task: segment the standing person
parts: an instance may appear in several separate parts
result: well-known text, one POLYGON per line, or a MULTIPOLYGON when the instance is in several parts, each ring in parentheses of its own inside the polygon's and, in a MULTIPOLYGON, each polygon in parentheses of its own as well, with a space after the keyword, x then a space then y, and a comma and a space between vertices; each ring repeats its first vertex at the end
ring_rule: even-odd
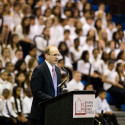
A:
POLYGON ((33 96, 33 101, 31 111, 30 118, 31 116, 31 125, 43 125, 44 121, 43 106, 40 106, 39 103, 51 98, 52 98, 58 95, 59 93, 59 89, 57 89, 57 85, 60 83, 61 79, 61 74, 59 68, 54 64, 57 64, 59 55, 59 52, 56 46, 47 46, 45 49, 44 53, 45 57, 45 61, 40 65, 35 68, 33 72, 30 85, 31 85, 31 88, 33 96))

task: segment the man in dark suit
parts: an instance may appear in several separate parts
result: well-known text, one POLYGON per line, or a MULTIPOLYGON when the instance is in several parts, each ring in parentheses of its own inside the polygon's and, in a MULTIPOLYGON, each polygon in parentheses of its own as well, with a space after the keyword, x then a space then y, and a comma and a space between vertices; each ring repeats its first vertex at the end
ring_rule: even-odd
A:
POLYGON ((60 69, 54 64, 57 64, 59 55, 59 52, 56 46, 48 46, 47 48, 46 46, 44 53, 45 57, 45 61, 40 65, 35 68, 32 75, 31 80, 31 88, 33 95, 33 99, 31 111, 30 117, 31 119, 31 125, 43 125, 44 123, 44 116, 43 112, 44 108, 39 103, 51 98, 52 98, 58 95, 59 93, 59 89, 57 89, 58 84, 60 84, 61 80, 61 76, 60 69))

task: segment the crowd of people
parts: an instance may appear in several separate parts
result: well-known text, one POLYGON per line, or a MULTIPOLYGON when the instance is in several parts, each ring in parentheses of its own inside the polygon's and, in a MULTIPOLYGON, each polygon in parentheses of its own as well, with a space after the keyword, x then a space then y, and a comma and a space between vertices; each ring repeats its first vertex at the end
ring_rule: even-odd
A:
POLYGON ((45 58, 43 53, 46 46, 51 45, 55 45, 59 49, 60 55, 58 62, 58 68, 59 66, 61 71, 62 77, 62 82, 67 76, 67 72, 61 69, 61 67, 65 67, 70 74, 70 78, 67 84, 67 88, 63 91, 84 90, 88 84, 88 83, 92 86, 90 90, 92 90, 92 88, 98 92, 98 89, 102 88, 107 91, 114 96, 117 100, 117 104, 115 104, 118 110, 120 110, 120 105, 124 103, 125 97, 125 31, 122 30, 122 25, 119 23, 115 24, 112 20, 112 15, 105 12, 105 4, 101 3, 99 7, 98 11, 93 11, 90 3, 86 0, 17 0, 0 0, 0 121, 1 121, 7 124, 29 124, 28 119, 32 102, 32 94, 30 88, 30 82, 32 73, 35 67, 43 62, 45 58))

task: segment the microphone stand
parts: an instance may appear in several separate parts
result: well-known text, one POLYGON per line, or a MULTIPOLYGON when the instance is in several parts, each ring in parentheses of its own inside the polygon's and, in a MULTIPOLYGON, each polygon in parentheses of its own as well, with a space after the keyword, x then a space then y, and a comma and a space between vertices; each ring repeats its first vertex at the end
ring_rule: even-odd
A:
POLYGON ((63 67, 61 67, 63 70, 64 71, 67 73, 68 77, 69 78, 67 78, 58 85, 57 87, 60 87, 61 85, 62 89, 65 88, 67 88, 66 82, 70 77, 69 72, 63 67), (62 87, 62 86, 63 86, 64 87, 62 87))
POLYGON ((102 122, 103 124, 103 120, 106 124, 107 125, 109 125, 105 118, 104 119, 103 113, 103 109, 101 112, 101 116, 102 122))
POLYGON ((94 120, 99 124, 97 125, 101 125, 101 122, 95 118, 94 120))

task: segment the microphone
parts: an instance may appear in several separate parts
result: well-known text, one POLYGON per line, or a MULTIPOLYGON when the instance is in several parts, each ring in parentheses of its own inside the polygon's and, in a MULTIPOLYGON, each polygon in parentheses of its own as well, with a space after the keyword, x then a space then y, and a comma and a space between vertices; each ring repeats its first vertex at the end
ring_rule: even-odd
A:
POLYGON ((70 79, 70 75, 68 71, 63 67, 61 67, 67 74, 70 79))
POLYGON ((68 78, 66 79, 60 83, 57 87, 59 87, 63 85, 64 85, 64 88, 67 88, 67 86, 65 82, 69 79, 68 78))
POLYGON ((60 67, 68 74, 68 78, 67 78, 58 85, 57 87, 64 86, 64 88, 67 88, 66 82, 70 77, 69 73, 64 67, 60 67))

